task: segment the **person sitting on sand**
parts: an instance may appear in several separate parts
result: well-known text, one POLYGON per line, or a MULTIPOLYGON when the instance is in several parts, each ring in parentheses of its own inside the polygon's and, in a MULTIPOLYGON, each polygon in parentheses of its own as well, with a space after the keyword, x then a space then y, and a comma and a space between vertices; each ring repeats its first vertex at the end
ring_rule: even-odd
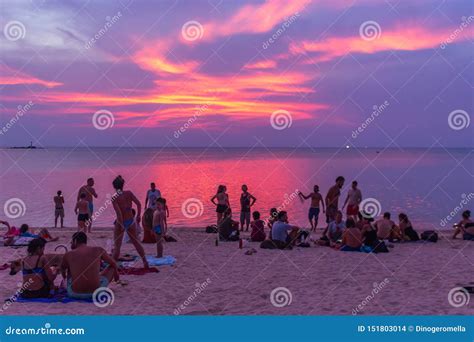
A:
POLYGON ((74 211, 77 216, 78 227, 78 231, 88 232, 87 231, 87 226, 90 225, 91 221, 91 217, 89 213, 90 211, 89 207, 89 203, 86 199, 87 194, 83 193, 79 196, 79 200, 76 204, 74 211))
POLYGON ((472 224, 473 222, 470 217, 472 215, 471 214, 470 210, 465 210, 462 214, 462 219, 458 223, 453 226, 455 229, 455 231, 452 237, 452 239, 456 239, 456 238, 459 234, 464 233, 464 228, 465 230, 466 225, 472 224))
POLYGON ((47 242, 52 242, 56 241, 60 238, 58 237, 54 237, 50 234, 48 229, 44 228, 40 229, 39 233, 37 234, 31 232, 28 224, 22 224, 20 227, 20 237, 38 238, 42 238, 43 239, 47 242))
POLYGON ((405 213, 400 213, 399 216, 399 227, 401 232, 404 239, 405 240, 412 241, 416 241, 420 240, 418 233, 415 231, 408 217, 405 213))
POLYGON ((377 238, 383 240, 391 240, 395 239, 395 234, 396 226, 395 222, 391 220, 391 216, 390 212, 385 212, 382 219, 380 219, 375 222, 375 226, 377 233, 377 238))
POLYGON ((232 212, 229 207, 224 213, 224 215, 219 224, 218 223, 219 239, 221 241, 235 241, 239 240, 240 236, 239 231, 239 223, 233 220, 232 219, 232 212))
POLYGON ((346 214, 348 218, 353 218, 354 220, 357 219, 359 211, 359 204, 361 203, 362 199, 362 194, 360 189, 358 189, 358 182, 353 180, 351 189, 349 189, 347 196, 343 205, 342 210, 347 204, 347 210, 346 214))
POLYGON ((308 218, 311 226, 311 231, 313 231, 317 228, 320 210, 320 202, 323 209, 323 213, 326 213, 324 201, 321 194, 319 192, 319 186, 314 184, 313 192, 306 196, 301 192, 297 194, 304 200, 311 198, 311 203, 308 214, 308 218), (314 224, 313 222, 314 219, 314 224))
POLYGON ((248 192, 248 188, 245 184, 241 186, 242 192, 240 198, 241 209, 240 216, 241 231, 245 230, 244 229, 244 225, 245 223, 246 227, 245 231, 248 231, 250 223, 250 218, 251 208, 254 204, 256 202, 256 198, 248 192))
POLYGON ((341 175, 336 178, 335 184, 329 189, 325 199, 326 205, 326 221, 329 225, 329 223, 335 220, 336 213, 338 212, 338 203, 341 192, 341 188, 343 187, 345 180, 341 175))
POLYGON ((226 187, 223 185, 219 185, 218 188, 216 195, 215 195, 211 198, 211 202, 216 206, 217 220, 217 224, 218 226, 223 217, 226 210, 230 208, 229 197, 227 193, 226 192, 226 187))
POLYGON ((69 297, 79 299, 90 299, 96 289, 103 287, 107 287, 112 280, 118 281, 119 277, 117 264, 107 253, 102 247, 95 247, 87 246, 87 236, 85 232, 77 232, 73 234, 71 244, 71 251, 65 253, 61 267, 61 272, 64 279, 67 279, 67 293, 69 297), (101 271, 101 263, 103 262, 109 265, 101 271))
POLYGON ((346 220, 345 225, 346 223, 346 228, 343 233, 342 238, 342 247, 339 249, 342 251, 361 251, 362 243, 362 234, 360 230, 356 227, 354 219, 353 220, 351 217, 346 220))
MULTIPOLYGON (((88 210, 89 218, 91 218, 93 214, 94 210, 93 202, 93 198, 97 198, 98 196, 94 188, 94 186, 95 182, 93 178, 88 178, 87 181, 86 185, 83 186, 79 189, 77 197, 77 201, 78 203, 81 197, 81 194, 86 194, 86 197, 84 198, 88 203, 88 210)), ((91 232, 92 224, 92 220, 89 220, 86 228, 87 228, 88 232, 91 232)))
POLYGON ((50 292, 54 287, 54 281, 57 275, 57 272, 53 272, 51 268, 47 266, 47 262, 44 256, 44 250, 46 242, 43 238, 34 238, 28 245, 27 250, 28 254, 22 261, 22 267, 23 281, 21 297, 26 298, 45 298, 50 296, 50 292))
POLYGON ((156 239, 157 253, 156 257, 159 258, 163 257, 163 240, 166 233, 165 220, 166 215, 165 210, 165 204, 163 198, 158 198, 156 201, 156 209, 153 215, 153 231, 155 234, 156 239))
POLYGON ((286 211, 280 211, 277 216, 278 220, 273 224, 272 229, 272 241, 280 248, 284 248, 289 247, 295 244, 298 239, 300 229, 299 227, 288 224, 288 216, 286 211))
POLYGON ((60 225, 62 229, 64 226, 64 198, 62 195, 62 191, 57 191, 57 194, 53 199, 55 206, 55 221, 54 219, 55 224, 54 226, 56 229, 57 225, 58 218, 60 218, 60 225))
POLYGON ((123 190, 125 181, 120 175, 113 180, 112 184, 117 194, 113 196, 113 205, 116 215, 116 219, 114 222, 114 243, 115 243, 113 256, 116 261, 120 256, 121 248, 124 232, 126 232, 142 260, 145 268, 148 268, 148 264, 143 247, 140 242, 137 236, 137 226, 140 222, 141 214, 141 203, 131 191, 127 190, 123 190), (137 208, 136 213, 136 220, 131 209, 133 204, 135 204, 137 208))
POLYGON ((342 219, 343 215, 341 211, 336 211, 335 217, 334 221, 331 221, 326 229, 323 233, 323 236, 327 238, 329 241, 331 246, 338 242, 337 241, 341 239, 345 228, 345 223, 342 219))
POLYGON ((271 208, 269 217, 267 221, 267 227, 269 228, 269 232, 268 237, 271 241, 271 232, 273 225, 278 219, 278 212, 277 208, 271 208))
POLYGON ((256 211, 252 212, 253 217, 253 221, 251 223, 251 234, 250 239, 251 241, 260 242, 264 241, 266 237, 265 230, 265 223, 264 221, 260 219, 260 212, 256 211))

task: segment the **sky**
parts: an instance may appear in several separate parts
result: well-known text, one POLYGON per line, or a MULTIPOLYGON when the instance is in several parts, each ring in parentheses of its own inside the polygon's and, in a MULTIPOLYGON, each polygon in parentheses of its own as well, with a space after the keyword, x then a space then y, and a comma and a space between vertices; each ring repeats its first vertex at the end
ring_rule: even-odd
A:
POLYGON ((470 118, 473 112, 474 67, 473 62, 474 14, 472 1, 385 0, 330 0, 270 0, 94 1, 2 0, 0 14, 0 96, 0 146, 28 145, 31 140, 36 146, 153 146, 182 147, 187 146, 218 147, 223 146, 306 147, 474 147, 470 118))

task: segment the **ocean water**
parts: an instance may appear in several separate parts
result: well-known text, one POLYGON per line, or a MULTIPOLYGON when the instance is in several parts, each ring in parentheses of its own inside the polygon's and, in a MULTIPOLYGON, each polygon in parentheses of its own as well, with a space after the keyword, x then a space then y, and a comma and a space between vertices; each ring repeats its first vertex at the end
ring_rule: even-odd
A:
MULTIPOLYGON (((77 226, 73 210, 78 189, 88 177, 93 177, 96 183, 95 187, 99 197, 95 201, 95 210, 102 209, 95 222, 96 226, 111 226, 114 219, 108 200, 114 192, 111 183, 115 176, 122 175, 126 181, 126 189, 132 190, 143 203, 150 182, 154 181, 166 199, 170 210, 169 224, 173 226, 202 227, 215 222, 215 209, 210 200, 220 183, 227 186, 234 217, 238 219, 240 188, 244 183, 258 200, 253 208, 266 215, 271 207, 285 207, 292 223, 308 227, 307 216, 309 201, 303 203, 294 195, 297 189, 309 194, 314 184, 319 184, 323 197, 338 175, 346 177, 341 203, 352 180, 356 179, 368 206, 378 212, 390 211, 394 216, 403 210, 419 229, 448 228, 461 216, 459 210, 474 207, 474 157, 471 149, 325 149, 276 149, 250 148, 212 149, 188 148, 183 149, 137 148, 47 148, 34 150, 0 149, 0 189, 1 219, 16 224, 27 223, 34 226, 52 226, 54 217, 53 197, 57 190, 62 190, 65 198, 66 226, 77 226)), ((321 213, 319 227, 323 226, 324 218, 321 213)))

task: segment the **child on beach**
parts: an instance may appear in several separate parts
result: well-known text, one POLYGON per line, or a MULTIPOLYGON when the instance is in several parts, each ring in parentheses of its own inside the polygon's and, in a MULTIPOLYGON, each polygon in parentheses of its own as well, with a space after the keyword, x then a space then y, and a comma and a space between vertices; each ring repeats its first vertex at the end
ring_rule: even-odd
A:
POLYGON ((309 209, 308 216, 309 221, 311 226, 311 231, 313 231, 317 228, 319 215, 320 211, 320 202, 322 205, 324 214, 326 212, 324 203, 322 195, 319 192, 319 186, 314 184, 313 192, 306 196, 301 192, 297 194, 304 200, 311 198, 311 205, 309 209), (314 224, 312 223, 314 218, 314 224))
POLYGON ((258 211, 254 211, 252 215, 253 215, 253 220, 251 223, 251 238, 250 236, 251 241, 253 241, 260 242, 265 240, 266 236, 264 229, 265 227, 265 223, 264 221, 260 219, 260 214, 258 211))
POLYGON ((156 209, 153 215, 153 223, 152 228, 154 232, 156 237, 157 251, 157 258, 163 257, 163 243, 164 237, 166 233, 165 218, 166 218, 165 205, 163 198, 158 198, 156 201, 156 209))
POLYGON ((78 201, 76 204, 74 211, 77 216, 78 224, 78 231, 82 231, 86 233, 90 218, 89 211, 90 213, 89 207, 89 203, 86 199, 86 195, 85 193, 81 193, 78 201))

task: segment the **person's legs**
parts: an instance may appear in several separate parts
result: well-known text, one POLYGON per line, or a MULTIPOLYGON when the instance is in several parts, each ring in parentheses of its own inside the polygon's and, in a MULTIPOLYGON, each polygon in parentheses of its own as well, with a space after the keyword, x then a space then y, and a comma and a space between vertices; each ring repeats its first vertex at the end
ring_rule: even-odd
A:
POLYGON ((314 227, 313 222, 313 213, 312 209, 314 208, 310 208, 308 214, 308 219, 311 227, 311 231, 313 231, 314 227))
POLYGON ((55 214, 54 227, 57 228, 57 223, 59 216, 59 214, 57 210, 55 210, 55 214))
POLYGON ((245 214, 246 213, 242 212, 240 214, 240 230, 243 231, 244 229, 245 218, 245 214))
POLYGON ((146 259, 145 252, 143 247, 138 239, 136 231, 136 223, 134 223, 128 228, 127 233, 130 239, 130 240, 134 246, 142 260, 145 268, 149 268, 148 263, 146 259))
POLYGON ((222 218, 223 214, 224 213, 217 212, 217 224, 218 226, 222 218))
POLYGON ((124 231, 123 230, 119 225, 115 224, 114 233, 114 245, 113 256, 114 260, 118 260, 120 256, 121 246, 123 238, 124 231))
POLYGON ((117 274, 116 276, 115 271, 112 267, 108 267, 104 269, 100 274, 101 277, 105 277, 107 280, 109 284, 112 280, 117 278, 117 274))
POLYGON ((159 234, 155 233, 157 244, 157 257, 159 258, 163 257, 163 238, 162 234, 159 234))
POLYGON ((249 229, 250 223, 250 212, 246 212, 245 215, 246 227, 246 231, 250 230, 249 229))
POLYGON ((457 226, 454 233, 452 237, 452 239, 456 239, 458 235, 462 232, 462 230, 460 226, 457 226))

